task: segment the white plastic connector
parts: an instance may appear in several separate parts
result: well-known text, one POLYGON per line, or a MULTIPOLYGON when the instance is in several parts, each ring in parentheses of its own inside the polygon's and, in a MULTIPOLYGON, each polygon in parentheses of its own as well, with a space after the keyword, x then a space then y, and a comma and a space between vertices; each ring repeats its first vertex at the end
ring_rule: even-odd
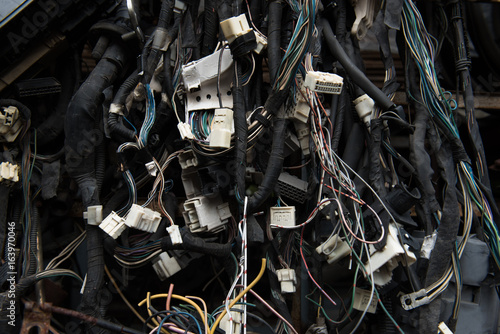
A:
POLYGON ((336 234, 330 238, 325 242, 316 248, 316 252, 319 254, 324 254, 327 258, 327 263, 332 264, 336 262, 345 257, 351 253, 351 249, 347 243, 345 242, 336 234))
POLYGON ((170 237, 172 244, 173 245, 182 244, 183 242, 182 237, 180 233, 179 226, 177 225, 170 225, 172 226, 168 226, 166 229, 170 237))
POLYGON ((289 206, 285 207, 271 207, 270 210, 271 227, 282 227, 280 226, 291 227, 296 226, 295 215, 295 206, 289 206))
POLYGON ((366 94, 364 94, 354 100, 355 108, 357 112, 359 117, 367 127, 369 130, 375 103, 373 99, 372 99, 366 94))
POLYGON ((402 262, 408 267, 416 261, 415 255, 400 243, 398 237, 398 230, 394 223, 389 223, 389 230, 385 232, 388 233, 385 247, 377 251, 373 245, 369 245, 371 256, 370 262, 365 264, 366 272, 367 276, 373 273, 374 283, 378 285, 383 285, 388 283, 391 279, 393 270, 398 266, 398 262, 402 262), (404 262, 401 256, 406 256, 404 262))
POLYGON ((13 142, 21 131, 21 120, 19 117, 19 110, 14 106, 10 106, 5 108, 0 108, 0 135, 3 136, 4 140, 8 142, 13 142))
POLYGON ((453 333, 449 328, 444 322, 440 322, 438 326, 438 334, 453 334, 453 333))
POLYGON ((289 119, 290 118, 294 119, 303 123, 307 123, 309 116, 310 110, 310 106, 306 100, 299 91, 296 95, 295 101, 292 102, 287 110, 286 115, 289 119))
MULTIPOLYGON (((221 321, 219 325, 219 327, 225 331, 225 333, 241 333, 242 319, 242 315, 243 313, 239 311, 235 311, 231 312, 230 310, 230 314, 225 314, 221 321)), ((242 311, 244 309, 243 305, 237 304, 230 309, 238 309, 242 311)), ((230 300, 229 303, 231 302, 230 300)))
POLYGON ((296 285, 297 281, 296 277, 296 273, 294 269, 278 269, 280 270, 276 270, 276 273, 281 286, 281 292, 284 293, 295 293, 296 291, 296 285))
POLYGON ((219 108, 233 108, 233 98, 231 94, 231 86, 234 70, 232 54, 228 49, 220 48, 219 50, 205 57, 182 66, 182 81, 185 93, 185 110, 189 115, 189 112, 197 110, 207 110, 219 108))
POLYGON ((267 37, 259 32, 258 31, 254 31, 256 39, 257 45, 258 46, 254 49, 255 53, 260 54, 266 47, 267 49, 267 37))
POLYGON ((87 211, 83 213, 83 218, 87 220, 87 224, 96 226, 100 224, 103 220, 102 211, 103 208, 102 205, 94 205, 96 206, 91 206, 87 207, 87 211))
POLYGON ((152 233, 156 232, 161 220, 161 214, 148 208, 144 208, 136 204, 133 204, 127 217, 125 223, 127 226, 147 232, 152 233))
POLYGON ((178 272, 182 269, 177 261, 174 257, 170 257, 167 252, 162 252, 158 257, 153 260, 153 268, 157 274, 161 281, 163 281, 178 272))
POLYGON ((0 182, 5 182, 9 183, 18 182, 19 180, 19 166, 14 164, 12 164, 9 162, 2 162, 0 165, 0 182))
POLYGON ((308 124, 306 123, 298 122, 294 122, 295 129, 297 134, 297 137, 299 141, 303 155, 305 156, 309 156, 310 154, 309 141, 310 133, 310 129, 308 124))
POLYGON ((207 232, 216 233, 222 231, 231 215, 228 203, 224 203, 218 198, 208 198, 204 196, 199 196, 188 200, 183 204, 184 209, 183 216, 186 223, 192 233, 207 232))
POLYGON ((375 293, 373 295, 370 304, 367 309, 367 307, 369 300, 370 302, 371 291, 366 290, 358 288, 356 288, 355 291, 353 302, 353 308, 360 311, 364 311, 366 308, 368 313, 371 313, 375 315, 378 302, 378 299, 375 293))
POLYGON ((179 154, 178 159, 180 165, 182 169, 186 169, 190 167, 194 167, 198 166, 198 160, 196 155, 193 150, 185 150, 183 153, 179 154))
POLYGON ((211 132, 209 138, 211 148, 212 147, 216 147, 229 148, 231 143, 231 135, 234 131, 233 110, 226 108, 220 108, 215 110, 214 116, 211 127, 211 132))
POLYGON ((241 14, 241 15, 227 19, 221 22, 220 23, 221 28, 228 42, 231 43, 237 38, 248 33, 253 30, 250 28, 247 20, 245 14, 241 14))
POLYGON ((332 73, 315 71, 307 71, 303 86, 311 90, 319 93, 334 94, 340 94, 342 90, 343 82, 343 78, 340 76, 332 73))
POLYGON ((176 0, 175 0, 174 7, 174 11, 178 12, 179 13, 183 13, 187 8, 187 6, 184 1, 176 0))
POLYGON ((180 121, 177 125, 178 129, 182 139, 194 139, 194 135, 192 133, 191 127, 189 124, 181 122, 180 121))
POLYGON ((126 229, 125 220, 116 213, 113 210, 101 223, 99 226, 100 228, 114 239, 115 239, 120 236, 122 232, 126 229))

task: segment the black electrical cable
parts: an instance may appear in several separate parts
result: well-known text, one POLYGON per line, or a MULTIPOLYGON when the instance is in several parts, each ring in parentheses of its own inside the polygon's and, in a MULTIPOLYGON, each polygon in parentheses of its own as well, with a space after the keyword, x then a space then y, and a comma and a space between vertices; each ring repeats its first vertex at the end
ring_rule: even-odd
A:
POLYGON ((323 18, 321 20, 321 25, 323 28, 323 34, 330 50, 334 56, 342 65, 355 84, 357 85, 367 94, 384 110, 395 109, 396 107, 394 103, 388 98, 386 94, 373 84, 357 66, 353 64, 351 60, 347 55, 336 38, 331 28, 329 22, 323 18))
MULTIPOLYGON (((474 96, 470 71, 470 67, 471 63, 469 55, 469 47, 465 32, 465 14, 462 0, 451 0, 447 2, 452 8, 452 15, 451 19, 454 29, 454 45, 456 50, 455 55, 455 68, 462 84, 465 110, 468 126, 468 133, 475 153, 470 156, 478 157, 476 165, 480 171, 479 180, 483 185, 487 193, 491 193, 491 188, 489 174, 485 154, 484 147, 479 130, 479 126, 474 113, 474 96)), ((496 206, 496 200, 489 205, 496 206)))
MULTIPOLYGON (((124 81, 116 93, 112 103, 113 107, 117 106, 116 107, 122 110, 122 113, 125 108, 126 98, 139 82, 140 78, 137 69, 124 81)), ((125 127, 121 121, 121 117, 118 113, 110 112, 108 116, 108 125, 111 136, 117 136, 127 141, 133 141, 136 135, 134 131, 129 129, 125 127)))
MULTIPOLYGON (((80 189, 84 208, 95 205, 99 205, 99 189, 95 173, 95 145, 100 144, 95 135, 95 124, 103 99, 102 92, 116 80, 126 61, 124 48, 112 42, 97 65, 72 99, 68 107, 65 126, 66 141, 65 145, 67 170, 69 175, 76 181, 80 189)), ((87 242, 87 278, 80 306, 84 313, 97 318, 101 318, 100 305, 100 290, 104 282, 104 272, 103 241, 102 230, 97 226, 86 224, 87 242)))
POLYGON ((249 200, 247 209, 249 214, 255 212, 263 203, 273 191, 283 167, 284 155, 284 141, 287 125, 287 119, 277 119, 274 121, 273 140, 270 156, 264 177, 258 189, 249 200))
MULTIPOLYGON (((144 83, 146 84, 150 83, 154 72, 157 66, 162 53, 160 50, 168 47, 173 39, 179 26, 180 20, 174 20, 174 26, 167 31, 168 24, 170 23, 174 10, 174 0, 163 0, 161 7, 157 25, 151 47, 144 70, 144 83)), ((176 12, 175 16, 180 16, 181 14, 176 12)))
POLYGON ((246 164, 247 136, 248 136, 247 132, 248 128, 247 125, 245 108, 243 99, 242 84, 242 66, 241 61, 236 61, 235 65, 234 82, 232 92, 233 90, 233 109, 235 133, 235 175, 237 198, 244 199, 246 187, 245 186, 246 164))
POLYGON ((212 53, 215 49, 217 42, 217 36, 219 24, 216 7, 217 0, 205 0, 204 17, 204 31, 201 52, 201 56, 204 57, 212 53))
POLYGON ((281 51, 280 47, 281 35, 282 7, 281 0, 271 0, 268 5, 268 47, 267 45, 268 63, 270 80, 271 86, 274 82, 277 77, 278 73, 277 74, 281 61, 281 51))

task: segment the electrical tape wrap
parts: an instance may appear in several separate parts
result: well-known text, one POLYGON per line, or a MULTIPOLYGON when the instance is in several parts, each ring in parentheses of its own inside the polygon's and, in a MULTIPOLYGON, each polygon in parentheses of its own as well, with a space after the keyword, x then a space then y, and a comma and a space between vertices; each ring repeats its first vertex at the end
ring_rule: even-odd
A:
POLYGON ((182 243, 173 245, 171 240, 169 236, 163 237, 161 240, 161 249, 165 251, 168 250, 184 250, 196 252, 217 257, 227 257, 230 255, 232 247, 230 243, 222 244, 207 242, 201 237, 196 237, 185 228, 181 228, 180 230, 182 238, 182 243))

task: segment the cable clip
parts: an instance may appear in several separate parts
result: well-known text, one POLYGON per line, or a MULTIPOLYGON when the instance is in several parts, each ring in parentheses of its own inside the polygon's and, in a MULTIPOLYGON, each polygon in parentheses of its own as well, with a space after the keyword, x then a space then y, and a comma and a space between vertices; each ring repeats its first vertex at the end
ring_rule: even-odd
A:
POLYGON ((423 305, 429 304, 431 300, 430 299, 427 295, 427 291, 425 289, 421 289, 421 290, 409 294, 403 295, 400 298, 400 299, 402 306, 405 310, 411 310, 415 308, 419 307, 423 305))

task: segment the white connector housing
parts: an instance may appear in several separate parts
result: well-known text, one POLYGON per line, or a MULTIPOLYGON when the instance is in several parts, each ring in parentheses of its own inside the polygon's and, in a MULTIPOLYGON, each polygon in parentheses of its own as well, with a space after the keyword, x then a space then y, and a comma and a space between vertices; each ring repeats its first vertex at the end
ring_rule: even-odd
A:
MULTIPOLYGON (((232 333, 230 332, 237 334, 241 333, 242 319, 242 314, 244 313, 237 311, 230 311, 230 314, 225 314, 221 321, 219 325, 219 327, 225 331, 225 333, 232 333)), ((242 311, 244 309, 243 305, 237 304, 230 309, 238 309, 242 311)), ((229 303, 231 302, 230 300, 229 303)))
POLYGON ((178 129, 182 139, 194 139, 194 135, 192 133, 191 127, 189 124, 181 122, 180 121, 177 125, 178 129))
POLYGON ((365 275, 367 276, 373 273, 374 283, 378 285, 388 284, 392 277, 392 272, 398 265, 398 261, 403 263, 404 265, 409 266, 415 262, 416 262, 416 258, 407 245, 401 245, 398 238, 398 230, 394 223, 389 223, 389 229, 386 241, 386 246, 380 250, 376 250, 374 246, 369 244, 369 249, 371 256, 370 262, 365 264, 366 271, 365 275), (404 262, 401 256, 406 256, 404 262))
POLYGON ((2 162, 0 165, 0 182, 14 183, 19 181, 19 166, 14 164, 12 164, 9 162, 2 162))
POLYGON ((375 104, 374 100, 370 98, 367 94, 364 94, 357 98, 353 101, 357 112, 359 117, 367 127, 369 129, 370 129, 371 121, 374 109, 375 104))
POLYGON ((330 238, 325 242, 316 248, 316 252, 319 254, 324 254, 327 258, 327 263, 332 264, 340 260, 345 257, 351 253, 351 249, 347 243, 345 242, 336 234, 330 238))
POLYGON ((204 196, 199 196, 188 200, 183 205, 184 209, 183 216, 187 225, 192 233, 196 233, 207 232, 216 233, 224 230, 226 224, 231 215, 228 203, 222 203, 222 201, 219 197, 213 198, 208 198, 204 196))
POLYGON ((266 36, 257 31, 254 31, 257 43, 257 47, 254 50, 255 53, 260 54, 266 47, 267 49, 267 40, 266 36))
POLYGON ((182 237, 180 233, 179 226, 177 225, 170 225, 172 226, 168 226, 166 229, 170 237, 172 244, 173 245, 182 244, 183 242, 182 237))
POLYGON ((343 82, 343 78, 340 76, 332 73, 315 71, 307 71, 303 86, 311 90, 319 93, 334 94, 340 94, 342 90, 343 82))
POLYGON ((286 117, 294 119, 303 123, 307 123, 309 117, 310 111, 310 107, 307 101, 299 91, 296 95, 295 100, 289 106, 286 113, 286 117))
POLYGON ((120 236, 122 232, 126 229, 125 220, 116 213, 113 210, 101 223, 99 226, 100 228, 114 239, 115 239, 120 236))
POLYGON ((174 11, 178 12, 179 13, 183 13, 187 8, 187 6, 184 1, 176 0, 175 0, 174 7, 174 11))
POLYGON ((440 322, 438 326, 438 334, 453 334, 453 333, 449 328, 444 322, 440 322))
POLYGON ((144 208, 136 204, 133 204, 127 217, 125 223, 127 226, 147 232, 152 233, 156 232, 161 220, 161 214, 148 208, 144 208))
POLYGON ((245 14, 241 14, 241 15, 227 19, 221 22, 220 23, 221 28, 228 42, 231 43, 237 38, 248 33, 253 30, 250 28, 247 20, 245 14))
POLYGON ((309 124, 296 121, 297 122, 293 122, 297 135, 302 152, 304 156, 309 156, 310 154, 309 142, 310 132, 309 124))
POLYGON ((276 270, 276 273, 281 286, 281 292, 284 293, 295 293, 296 291, 296 284, 297 282, 296 273, 294 269, 278 269, 280 270, 276 270))
POLYGON ((185 150, 183 153, 179 154, 178 159, 180 165, 182 169, 185 169, 198 166, 198 160, 196 155, 193 150, 185 150))
POLYGON ((270 211, 271 227, 279 227, 281 226, 290 227, 296 226, 295 215, 295 206, 288 206, 286 207, 271 207, 270 211))
POLYGON ((207 110, 219 108, 233 108, 233 97, 231 94, 231 85, 233 77, 234 68, 232 55, 229 49, 225 48, 220 48, 219 50, 205 57, 182 66, 181 78, 185 94, 185 110, 187 115, 191 112, 197 110, 207 110))
POLYGON ((22 122, 19 116, 19 110, 14 106, 10 106, 6 108, 0 108, 0 134, 6 142, 13 142, 17 137, 21 131, 22 122))
POLYGON ((359 311, 364 311, 366 308, 368 313, 371 313, 375 315, 378 302, 378 299, 375 293, 374 294, 371 299, 370 305, 367 307, 369 300, 370 302, 371 291, 366 290, 362 289, 356 287, 353 302, 353 308, 359 311))
POLYGON ((233 110, 226 108, 218 108, 220 109, 215 109, 214 116, 211 127, 211 132, 209 136, 210 147, 216 147, 229 148, 231 143, 231 135, 234 131, 234 127, 233 110))
POLYGON ((87 224, 96 226, 100 224, 103 220, 103 216, 102 211, 103 208, 102 205, 94 205, 96 206, 91 206, 87 207, 87 211, 83 213, 83 218, 87 220, 87 224))
POLYGON ((157 274, 160 280, 163 281, 170 277, 182 269, 177 261, 174 257, 170 257, 167 252, 162 252, 158 257, 153 260, 153 268, 157 274))

